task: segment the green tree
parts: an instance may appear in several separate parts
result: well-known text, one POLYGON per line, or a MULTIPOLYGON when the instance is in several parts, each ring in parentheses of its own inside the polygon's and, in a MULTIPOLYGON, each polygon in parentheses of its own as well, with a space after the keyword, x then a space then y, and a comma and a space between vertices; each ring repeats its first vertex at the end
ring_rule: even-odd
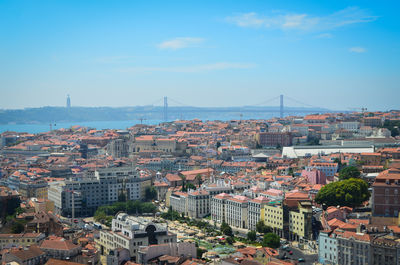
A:
POLYGON ((146 186, 145 193, 145 198, 148 202, 149 201, 153 200, 157 198, 157 191, 155 187, 153 186, 148 186, 147 188, 146 186))
POLYGON ((353 178, 359 178, 360 174, 361 174, 357 167, 353 166, 348 166, 343 168, 342 168, 339 173, 339 179, 342 180, 353 178))
POLYGON ((233 237, 234 236, 229 236, 226 238, 226 242, 230 245, 232 245, 235 241, 233 237))
POLYGON ((247 239, 251 241, 256 241, 257 238, 256 231, 249 231, 247 234, 247 239))
POLYGON ((196 182, 199 184, 197 185, 201 185, 203 182, 201 174, 197 174, 195 180, 196 178, 196 182))
POLYGON ((280 237, 277 235, 273 233, 268 233, 266 234, 265 234, 262 242, 262 246, 265 247, 275 248, 279 248, 280 244, 280 237))
POLYGON ((198 259, 202 259, 203 254, 207 252, 207 251, 208 250, 204 249, 197 247, 197 257, 198 259))
POLYGON ((126 200, 126 195, 124 193, 120 193, 118 196, 118 202, 125 202, 126 200))
POLYGON ((317 203, 327 206, 346 206, 353 207, 358 206, 369 199, 370 193, 368 190, 368 184, 364 180, 355 178, 351 178, 349 179, 331 183, 324 186, 318 193, 315 199, 317 203))
POLYGON ((256 227, 256 231, 260 233, 268 233, 272 232, 272 228, 268 226, 266 226, 264 222, 261 220, 257 222, 256 227))
POLYGON ((14 221, 11 227, 11 232, 17 234, 24 232, 25 227, 25 223, 22 221, 14 221))
POLYGON ((221 228, 222 233, 228 236, 233 236, 232 228, 225 222, 224 221, 221 225, 220 230, 221 228))

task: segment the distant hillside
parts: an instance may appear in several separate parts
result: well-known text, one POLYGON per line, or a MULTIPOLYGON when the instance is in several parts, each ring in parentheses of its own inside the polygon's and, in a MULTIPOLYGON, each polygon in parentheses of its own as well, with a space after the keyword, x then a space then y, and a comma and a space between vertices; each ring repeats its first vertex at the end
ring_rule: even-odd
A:
MULTIPOLYGON (((72 107, 68 109, 64 107, 53 107, 31 108, 16 110, 0 110, 0 124, 19 123, 17 124, 37 123, 60 122, 76 122, 99 121, 136 120, 143 117, 150 120, 161 120, 163 116, 163 107, 147 106, 137 106, 135 107, 120 107, 116 108, 108 107, 72 107)), ((279 116, 279 107, 212 107, 208 108, 190 107, 168 107, 168 116, 170 120, 181 119, 179 118, 190 119, 196 118, 205 119, 222 119, 232 117, 238 117, 242 112, 244 117, 249 116, 256 118, 261 118, 270 117, 272 113, 277 113, 274 115, 279 116), (267 113, 269 115, 262 115, 267 113)), ((288 107, 284 109, 286 114, 300 113, 299 114, 328 112, 330 110, 322 109, 300 108, 292 108, 288 107)))

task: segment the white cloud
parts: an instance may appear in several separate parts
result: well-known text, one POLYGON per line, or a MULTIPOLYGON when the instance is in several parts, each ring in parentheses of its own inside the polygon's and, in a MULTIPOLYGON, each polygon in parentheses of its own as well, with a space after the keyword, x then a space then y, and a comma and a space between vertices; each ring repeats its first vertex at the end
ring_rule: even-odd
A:
POLYGON ((251 27, 287 30, 310 31, 323 31, 346 26, 351 24, 364 23, 375 21, 378 17, 370 15, 364 10, 357 7, 349 7, 347 8, 326 16, 314 16, 307 14, 285 13, 269 16, 263 16, 254 12, 241 14, 231 17, 227 17, 226 20, 227 21, 241 27, 251 27))
POLYGON ((317 34, 316 38, 328 39, 333 37, 334 36, 330 33, 323 33, 318 35, 317 34))
POLYGON ((187 66, 167 67, 133 67, 129 68, 119 69, 120 72, 131 72, 135 73, 146 72, 164 72, 185 73, 196 73, 214 71, 222 70, 237 69, 246 69, 255 67, 255 64, 247 63, 243 63, 221 62, 217 62, 217 63, 198 65, 187 66))
POLYGON ((368 50, 362 47, 352 47, 348 49, 350 50, 348 51, 355 53, 364 53, 368 50))
POLYGON ((167 49, 174 50, 191 47, 194 47, 203 42, 204 40, 203 38, 183 37, 179 37, 174 39, 164 41, 157 45, 158 48, 163 49, 167 49))

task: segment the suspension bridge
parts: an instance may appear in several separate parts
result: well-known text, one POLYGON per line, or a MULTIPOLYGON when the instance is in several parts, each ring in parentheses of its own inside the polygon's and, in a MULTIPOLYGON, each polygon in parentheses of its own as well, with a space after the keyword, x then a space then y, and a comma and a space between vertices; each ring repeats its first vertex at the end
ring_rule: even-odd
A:
POLYGON ((315 106, 290 97, 282 95, 279 95, 251 105, 231 107, 198 107, 183 103, 171 97, 165 96, 148 105, 153 107, 162 108, 162 113, 163 121, 169 121, 169 113, 171 109, 178 111, 179 107, 182 111, 189 110, 201 112, 226 113, 238 113, 261 112, 274 113, 282 119, 285 115, 298 114, 321 113, 327 113, 333 111, 326 108, 315 106), (288 105, 284 104, 284 101, 291 103, 288 105))

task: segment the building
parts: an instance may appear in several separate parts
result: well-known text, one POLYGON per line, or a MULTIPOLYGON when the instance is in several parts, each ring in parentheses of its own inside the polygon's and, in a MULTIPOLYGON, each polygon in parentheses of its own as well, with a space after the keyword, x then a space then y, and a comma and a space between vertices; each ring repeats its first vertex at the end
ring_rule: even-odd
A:
POLYGON ((129 216, 125 213, 119 213, 113 218, 112 223, 111 231, 103 230, 100 231, 100 238, 95 240, 100 250, 101 255, 108 255, 110 251, 114 251, 119 248, 124 248, 128 249, 131 257, 131 260, 138 261, 139 252, 140 246, 145 246, 163 244, 176 243, 177 239, 176 235, 169 232, 167 227, 165 224, 155 223, 147 219, 137 217, 129 216))
POLYGON ((71 102, 70 95, 67 95, 66 106, 66 108, 70 108, 71 106, 71 102))
POLYGON ((326 177, 325 173, 317 169, 308 168, 304 170, 302 170, 301 175, 303 177, 311 184, 313 185, 320 184, 325 185, 326 183, 326 177))
POLYGON ((256 227, 257 223, 261 220, 264 221, 264 207, 270 200, 267 198, 263 196, 259 196, 249 201, 248 212, 248 229, 251 230, 256 231, 256 227))
POLYGON ((282 205, 279 203, 271 203, 264 205, 264 221, 265 225, 271 227, 274 233, 282 237, 286 238, 284 231, 284 211, 282 205))
POLYGON ((400 241, 397 237, 390 235, 384 235, 382 236, 378 236, 371 238, 371 254, 370 258, 371 264, 376 265, 387 264, 400 265, 400 241))
POLYGON ((188 209, 188 195, 187 193, 178 191, 173 193, 169 196, 169 205, 172 209, 172 210, 176 211, 185 215, 187 215, 188 209))
POLYGON ((4 248, 13 246, 18 247, 26 247, 37 244, 42 240, 45 238, 45 234, 41 233, 22 233, 20 234, 0 234, 0 249, 4 249, 4 248))
POLYGON ((225 220, 228 225, 239 228, 246 229, 248 228, 248 210, 249 198, 245 196, 238 195, 234 195, 233 197, 227 198, 225 208, 225 220))
POLYGON ((106 147, 107 153, 116 158, 128 157, 129 151, 129 146, 128 139, 126 138, 117 138, 119 139, 115 139, 109 142, 106 147))
POLYGON ((337 243, 336 234, 333 232, 329 230, 323 230, 325 231, 320 231, 318 241, 318 257, 319 263, 324 264, 337 264, 337 243))
POLYGON ((187 212, 189 217, 194 218, 202 218, 210 214, 210 197, 209 193, 205 190, 198 190, 196 191, 189 191, 187 197, 187 212))
POLYGON ((337 235, 337 243, 338 255, 337 260, 338 264, 349 265, 361 265, 370 264, 370 237, 368 234, 360 233, 353 232, 336 229, 335 232, 337 235))
POLYGON ((307 201, 299 201, 297 209, 291 209, 289 212, 289 240, 294 240, 299 241, 297 240, 303 239, 312 240, 312 206, 311 202, 307 201))
POLYGON ((27 198, 32 198, 32 197, 40 199, 47 199, 48 197, 48 186, 47 181, 38 179, 39 180, 31 181, 21 181, 19 184, 19 192, 22 197, 27 198))
POLYGON ((374 153, 374 146, 370 145, 330 145, 328 146, 295 146, 283 147, 282 153, 282 157, 293 158, 306 157, 310 157, 314 155, 328 155, 334 153, 374 153))
POLYGON ((51 236, 40 244, 40 249, 45 252, 47 257, 56 259, 60 260, 77 261, 79 258, 80 253, 81 255, 81 246, 73 244, 72 241, 66 239, 61 237, 51 236))
POLYGON ((210 208, 211 214, 211 218, 214 222, 219 223, 226 222, 226 218, 225 214, 226 210, 225 210, 227 202, 227 199, 232 197, 233 196, 226 193, 221 193, 217 195, 216 195, 211 198, 211 204, 210 208))
POLYGON ((338 167, 338 163, 325 162, 321 162, 315 161, 313 163, 312 161, 308 167, 306 167, 306 170, 311 170, 316 169, 324 173, 327 178, 333 180, 333 177, 336 172, 337 174, 338 167))
POLYGON ((55 212, 64 216, 86 216, 93 215, 96 210, 99 206, 111 204, 118 201, 119 197, 123 196, 126 200, 139 200, 144 198, 146 188, 151 186, 151 176, 140 176, 138 172, 132 167, 117 167, 113 168, 107 168, 96 170, 94 177, 85 178, 79 181, 64 181, 51 183, 49 186, 49 200, 54 201, 55 212), (74 214, 72 213, 74 209, 74 214))
POLYGON ((149 261, 153 259, 161 256, 166 255, 173 257, 196 258, 197 252, 195 244, 191 242, 181 242, 179 243, 173 243, 145 246, 140 247, 138 257, 138 263, 144 265, 149 264, 149 261))
POLYGON ((373 199, 372 208, 372 212, 374 216, 398 217, 400 208, 400 197, 399 193, 400 189, 400 169, 391 168, 387 170, 383 171, 377 176, 373 185, 372 186, 372 201, 373 199))
POLYGON ((2 261, 3 260, 4 264, 12 264, 12 262, 15 262, 20 265, 37 265, 44 264, 46 260, 46 255, 37 245, 33 245, 28 248, 23 248, 13 249, 8 252, 4 252, 2 261))
POLYGON ((292 134, 289 132, 261 132, 256 135, 256 139, 257 143, 263 147, 291 146, 292 144, 292 134))

